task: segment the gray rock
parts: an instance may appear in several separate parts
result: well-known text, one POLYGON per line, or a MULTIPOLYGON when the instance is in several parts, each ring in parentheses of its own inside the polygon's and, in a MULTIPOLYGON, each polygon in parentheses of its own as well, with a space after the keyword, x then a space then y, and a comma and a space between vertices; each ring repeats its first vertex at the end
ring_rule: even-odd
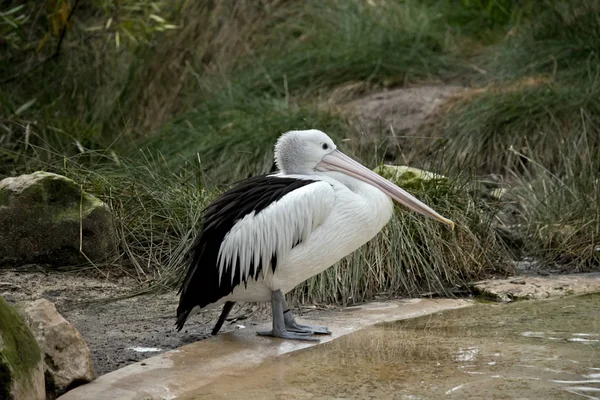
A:
POLYGON ((476 292, 485 297, 494 300, 504 302, 510 302, 519 300, 538 299, 595 293, 600 293, 600 273, 583 273, 581 274, 559 275, 552 275, 545 277, 522 276, 505 279, 487 280, 474 283, 473 288, 476 292))
POLYGON ((17 307, 37 340, 44 357, 46 380, 46 388, 48 397, 53 398, 81 384, 89 382, 95 378, 92 362, 91 354, 88 347, 80 334, 71 324, 58 313, 54 304, 44 298, 35 301, 18 303, 17 307))
POLYGON ((418 133, 429 117, 437 112, 438 106, 451 97, 459 94, 465 89, 457 86, 433 85, 399 88, 371 94, 342 106, 351 114, 350 124, 360 132, 365 132, 363 140, 371 138, 376 144, 385 146, 386 153, 394 158, 398 157, 403 154, 409 157, 413 149, 431 147, 431 138, 422 139, 418 133))
POLYGON ((87 262, 86 256, 93 262, 103 261, 116 251, 116 239, 111 212, 103 202, 82 190, 74 181, 63 176, 47 172, 39 171, 31 174, 0 180, 0 258, 0 265, 9 265, 16 266, 29 263, 40 263, 61 266, 87 262), (85 255, 80 253, 80 244, 85 255))
POLYGON ((22 318, 4 299, 0 296, 0 400, 42 400, 46 399, 45 392, 44 366, 39 347, 34 337, 22 318))

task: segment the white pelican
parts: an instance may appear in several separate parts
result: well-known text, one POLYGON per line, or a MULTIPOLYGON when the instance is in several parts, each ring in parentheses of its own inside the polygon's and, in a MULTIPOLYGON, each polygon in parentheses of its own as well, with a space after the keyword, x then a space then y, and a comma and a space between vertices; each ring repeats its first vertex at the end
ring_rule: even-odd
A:
POLYGON ((312 334, 330 334, 326 327, 298 325, 286 302, 284 295, 304 281, 320 273, 373 238, 390 219, 393 213, 393 199, 411 209, 454 227, 454 223, 441 215, 405 191, 340 152, 329 136, 318 130, 289 131, 280 137, 275 146, 275 162, 280 172, 249 178, 223 194, 205 209, 203 226, 190 253, 191 261, 181 287, 176 326, 180 331, 194 306, 202 308, 224 304, 223 310, 212 334, 217 333, 235 302, 272 302, 272 330, 257 334, 288 339, 315 340, 312 334))

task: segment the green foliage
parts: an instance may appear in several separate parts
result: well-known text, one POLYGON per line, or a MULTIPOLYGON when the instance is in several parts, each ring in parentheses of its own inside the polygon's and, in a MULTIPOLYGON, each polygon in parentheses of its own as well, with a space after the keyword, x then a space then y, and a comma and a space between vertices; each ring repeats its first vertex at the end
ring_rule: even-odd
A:
POLYGON ((98 24, 82 28, 88 32, 100 32, 104 34, 107 40, 113 41, 117 50, 124 43, 130 46, 137 46, 141 44, 148 44, 156 38, 156 34, 170 30, 177 29, 177 26, 166 20, 171 14, 177 14, 180 10, 182 1, 156 0, 149 1, 145 0, 95 0, 94 7, 102 11, 102 17, 98 24))
POLYGON ((42 8, 35 2, 30 1, 10 9, 10 16, 20 21, 18 27, 3 20, 5 25, 0 25, 0 44, 3 40, 9 44, 8 51, 1 53, 0 62, 3 71, 0 82, 0 176, 19 173, 32 166, 33 161, 49 162, 57 154, 70 155, 114 145, 116 139, 129 133, 128 124, 131 115, 123 111, 123 103, 132 92, 127 84, 136 77, 140 64, 135 62, 135 53, 143 54, 147 49, 153 47, 159 35, 175 26, 167 22, 171 13, 177 14, 181 1, 132 1, 100 0, 93 2, 77 2, 73 0, 51 0, 42 8))
POLYGON ((130 45, 147 44, 155 38, 157 33, 177 28, 166 20, 172 13, 177 12, 181 5, 181 1, 159 0, 97 0, 90 2, 82 2, 75 0, 49 0, 41 8, 39 2, 29 1, 21 2, 9 1, 8 9, 0 13, 0 38, 9 51, 8 55, 9 59, 19 55, 23 56, 30 52, 47 54, 44 50, 49 48, 48 53, 57 51, 56 46, 66 34, 73 36, 69 41, 74 42, 83 39, 89 39, 90 34, 103 36, 103 40, 112 41, 118 49, 123 41, 130 45))
POLYGON ((23 28, 28 22, 30 18, 29 14, 23 12, 25 8, 25 4, 21 4, 12 7, 7 10, 0 13, 0 37, 3 41, 5 46, 11 49, 18 49, 24 39, 23 28))
POLYGON ((455 167, 462 168, 466 165, 484 172, 504 173, 522 167, 523 159, 510 150, 514 149, 528 157, 534 157, 552 171, 563 170, 570 160, 565 160, 557 150, 557 146, 577 141, 572 132, 579 132, 587 123, 587 129, 595 133, 589 136, 589 146, 595 149, 600 148, 600 87, 595 81, 575 86, 554 84, 534 81, 531 85, 517 84, 512 87, 497 89, 492 88, 466 95, 457 101, 436 128, 436 132, 443 133, 445 138, 438 143, 439 150, 448 153, 455 167))
POLYGON ((273 27, 273 37, 265 50, 257 52, 252 69, 243 71, 244 80, 251 82, 252 91, 275 93, 281 95, 304 96, 349 82, 364 82, 371 85, 398 84, 430 78, 443 72, 450 67, 449 61, 444 53, 443 36, 440 25, 436 23, 430 9, 413 1, 397 2, 338 1, 334 2, 309 1, 296 8, 292 6, 286 18, 273 27))
POLYGON ((490 49, 482 61, 492 78, 501 80, 519 79, 525 76, 535 76, 542 75, 551 76, 558 81, 580 82, 588 80, 590 76, 597 75, 600 70, 600 0, 579 0, 567 2, 552 0, 546 0, 539 13, 518 27, 516 33, 508 38, 500 47, 490 49))
POLYGON ((513 25, 519 21, 523 15, 529 15, 534 8, 536 2, 528 0, 460 0, 444 0, 437 4, 450 29, 459 34, 486 41, 496 41, 499 36, 507 33, 513 25))
POLYGON ((465 282, 492 273, 505 274, 507 254, 497 237, 494 223, 498 205, 483 200, 469 177, 455 178, 457 172, 498 172, 513 177, 519 187, 520 202, 527 205, 521 226, 527 226, 525 251, 550 263, 563 263, 576 270, 594 268, 592 244, 597 237, 597 224, 584 220, 584 209, 595 209, 597 164, 590 161, 600 148, 598 88, 600 28, 598 0, 559 1, 461 0, 375 0, 282 2, 278 0, 191 2, 180 0, 98 0, 80 3, 69 19, 75 0, 52 0, 42 9, 34 2, 10 3, 0 16, 0 45, 6 48, 0 62, 8 81, 0 86, 0 177, 42 168, 66 174, 109 203, 116 216, 122 253, 113 265, 131 267, 142 281, 170 288, 181 278, 183 257, 201 223, 201 208, 232 181, 273 170, 272 150, 276 137, 290 129, 317 128, 330 133, 346 152, 370 164, 382 155, 374 142, 375 132, 358 133, 327 103, 344 101, 362 91, 458 78, 481 86, 443 104, 434 122, 423 127, 421 136, 441 138, 422 152, 416 163, 451 177, 434 185, 415 188, 417 195, 457 222, 456 232, 402 210, 380 236, 348 258, 295 291, 295 298, 304 301, 351 303, 383 294, 447 293, 465 282), (562 150, 586 145, 585 159, 562 150), (563 225, 571 226, 573 234, 564 234, 563 225))
POLYGON ((96 196, 109 205, 115 217, 117 236, 121 250, 119 257, 108 264, 120 268, 125 272, 134 272, 141 282, 148 283, 173 278, 168 272, 181 264, 201 223, 201 214, 208 201, 214 197, 213 193, 207 192, 204 186, 206 181, 198 165, 192 165, 174 172, 167 167, 163 158, 153 158, 149 153, 140 153, 136 159, 117 157, 113 154, 96 153, 92 157, 98 161, 94 164, 89 165, 90 154, 82 154, 46 167, 80 183, 90 193, 96 196))
POLYGON ((559 152, 564 161, 565 169, 559 173, 552 173, 540 163, 535 162, 535 174, 523 177, 521 182, 513 191, 513 196, 526 207, 520 222, 526 229, 526 234, 530 239, 526 242, 527 253, 535 259, 540 261, 541 268, 566 272, 582 272, 597 271, 600 266, 600 248, 598 244, 600 236, 600 183, 597 177, 600 171, 600 151, 598 147, 593 148, 588 144, 599 134, 590 132, 584 126, 570 142, 565 142, 559 152))
POLYGON ((205 102, 164 127, 157 135, 142 143, 154 151, 158 151, 171 167, 181 166, 185 163, 192 164, 200 163, 207 172, 208 178, 215 183, 219 183, 246 178, 253 175, 267 173, 274 170, 273 151, 275 140, 283 133, 292 129, 303 129, 316 128, 328 132, 335 138, 342 138, 345 130, 345 125, 342 119, 328 112, 319 110, 315 107, 302 107, 268 96, 254 96, 233 89, 211 96, 211 100, 205 102))

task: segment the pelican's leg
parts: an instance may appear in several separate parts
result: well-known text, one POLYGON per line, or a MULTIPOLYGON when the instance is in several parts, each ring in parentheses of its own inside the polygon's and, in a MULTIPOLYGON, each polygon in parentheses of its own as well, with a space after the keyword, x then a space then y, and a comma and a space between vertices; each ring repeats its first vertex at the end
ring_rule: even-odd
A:
POLYGON ((311 331, 291 331, 286 328, 286 324, 284 318, 284 310, 285 300, 284 296, 280 290, 272 291, 272 298, 271 302, 272 306, 273 323, 273 327, 271 331, 260 331, 256 333, 259 335, 276 337, 286 339, 290 339, 310 341, 318 341, 318 339, 313 337, 311 331))
POLYGON ((331 333, 326 326, 320 326, 302 325, 297 323, 284 297, 283 299, 284 305, 284 321, 286 329, 290 332, 310 332, 314 334, 319 334, 330 335, 331 333))

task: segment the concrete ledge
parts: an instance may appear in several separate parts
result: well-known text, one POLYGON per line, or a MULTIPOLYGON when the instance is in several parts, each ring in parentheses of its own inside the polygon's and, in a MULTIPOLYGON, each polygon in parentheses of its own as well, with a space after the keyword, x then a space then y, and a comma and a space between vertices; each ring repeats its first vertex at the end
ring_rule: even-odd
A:
POLYGON ((299 322, 327 325, 333 333, 329 336, 320 336, 321 342, 310 342, 290 341, 256 336, 256 330, 267 329, 267 325, 231 332, 184 346, 178 349, 161 354, 104 375, 90 383, 79 387, 61 396, 58 400, 106 400, 111 399, 128 400, 173 399, 186 393, 198 390, 226 373, 239 373, 256 366, 268 358, 324 343, 374 324, 411 318, 451 309, 466 307, 474 303, 468 300, 440 299, 412 299, 410 300, 370 303, 337 311, 326 312, 307 318, 298 318, 299 322))
POLYGON ((538 276, 519 276, 506 279, 488 280, 474 283, 473 288, 481 295, 488 298, 506 303, 519 300, 541 299, 553 297, 562 297, 566 296, 587 294, 600 292, 600 273, 595 272, 591 273, 585 273, 564 275, 538 276))

